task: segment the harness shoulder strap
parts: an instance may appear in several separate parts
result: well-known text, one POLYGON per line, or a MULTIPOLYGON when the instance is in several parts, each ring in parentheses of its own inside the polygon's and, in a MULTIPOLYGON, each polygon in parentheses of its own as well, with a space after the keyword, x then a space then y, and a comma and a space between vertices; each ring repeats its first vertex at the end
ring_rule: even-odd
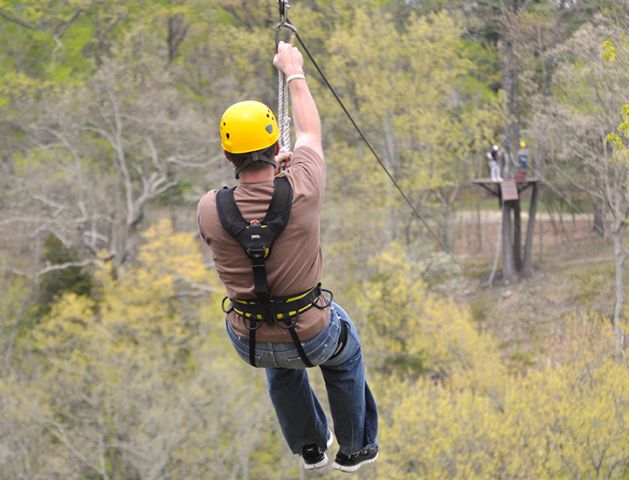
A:
POLYGON ((236 187, 228 188, 229 187, 224 187, 216 193, 216 201, 217 209, 220 221, 223 227, 229 234, 235 238, 248 226, 248 222, 246 222, 236 204, 234 198, 233 193, 236 187))
POLYGON ((267 303, 271 297, 265 266, 265 260, 270 255, 273 243, 285 228, 289 220, 293 196, 291 187, 287 178, 283 176, 275 177, 273 194, 263 222, 247 222, 235 202, 233 193, 235 188, 224 188, 217 192, 216 201, 219 218, 223 227, 241 246, 251 260, 254 279, 254 290, 258 299, 267 303))
POLYGON ((292 204, 293 192, 287 177, 275 177, 273 195, 264 218, 261 222, 247 222, 244 218, 235 201, 233 193, 235 188, 223 188, 216 193, 216 201, 219 218, 223 227, 231 236, 235 238, 250 258, 257 258, 261 255, 257 250, 262 249, 263 257, 266 258, 270 255, 272 246, 275 240, 285 228, 289 220, 292 204))
POLYGON ((274 181, 274 192, 267 212, 262 224, 267 225, 276 232, 276 236, 280 234, 288 223, 292 206, 293 192, 288 179, 284 176, 277 176, 274 181))

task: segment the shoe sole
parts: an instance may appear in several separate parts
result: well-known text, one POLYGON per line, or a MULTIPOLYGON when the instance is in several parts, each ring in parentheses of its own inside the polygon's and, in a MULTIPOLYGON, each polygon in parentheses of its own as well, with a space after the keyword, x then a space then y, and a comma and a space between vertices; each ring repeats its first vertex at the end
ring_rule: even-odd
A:
POLYGON ((365 460, 355 465, 349 466, 340 465, 336 461, 332 463, 332 468, 343 472, 350 473, 356 472, 358 470, 363 466, 369 464, 373 463, 377 460, 379 453, 377 453, 375 457, 370 459, 365 460))
POLYGON ((323 468, 327 465, 329 460, 327 456, 324 452, 324 458, 320 461, 314 464, 309 464, 304 462, 304 469, 308 471, 313 470, 315 470, 323 468))

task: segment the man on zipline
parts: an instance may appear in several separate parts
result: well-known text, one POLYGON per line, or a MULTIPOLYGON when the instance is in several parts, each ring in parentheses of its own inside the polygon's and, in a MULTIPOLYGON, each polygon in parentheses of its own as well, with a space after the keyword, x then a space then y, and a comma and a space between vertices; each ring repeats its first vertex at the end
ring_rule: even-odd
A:
POLYGON ((238 187, 207 192, 198 203, 198 224, 201 237, 210 245, 217 270, 230 298, 224 301, 227 333, 239 356, 256 367, 265 368, 269 392, 284 436, 292 452, 302 456, 306 470, 322 468, 329 462, 325 451, 333 443, 333 436, 320 403, 309 384, 306 367, 319 366, 324 377, 337 440, 340 446, 332 467, 345 472, 356 472, 362 465, 374 462, 378 455, 376 405, 366 380, 359 337, 350 317, 320 286, 323 262, 319 233, 321 208, 325 189, 326 167, 323 158, 320 117, 303 73, 303 57, 297 48, 280 41, 273 63, 286 76, 293 106, 293 118, 296 134, 294 152, 279 152, 279 128, 273 112, 264 104, 253 101, 239 102, 228 108, 223 115, 220 125, 221 142, 227 159, 234 165, 238 187))

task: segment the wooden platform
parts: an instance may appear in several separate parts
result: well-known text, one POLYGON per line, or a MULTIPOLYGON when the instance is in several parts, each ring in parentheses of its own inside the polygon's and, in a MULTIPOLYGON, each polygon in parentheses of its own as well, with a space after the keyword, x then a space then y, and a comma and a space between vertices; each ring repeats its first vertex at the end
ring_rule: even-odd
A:
MULTIPOLYGON (((541 178, 537 177, 523 176, 525 177, 513 177, 517 184, 524 183, 532 183, 539 182, 541 178)), ((491 178, 477 178, 472 180, 472 183, 482 185, 480 184, 495 185, 501 182, 494 182, 491 178)))
POLYGON ((472 183, 477 184, 495 196, 506 202, 511 201, 517 201, 521 192, 533 184, 538 183, 541 179, 538 177, 517 176, 510 179, 506 179, 501 182, 494 181, 490 178, 481 178, 473 179, 472 183))

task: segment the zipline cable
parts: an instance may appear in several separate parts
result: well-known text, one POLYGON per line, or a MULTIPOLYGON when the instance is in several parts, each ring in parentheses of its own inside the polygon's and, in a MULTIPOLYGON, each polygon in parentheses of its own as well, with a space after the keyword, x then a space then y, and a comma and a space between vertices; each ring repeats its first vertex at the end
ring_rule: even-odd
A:
MULTIPOLYGON (((280 30, 285 27, 296 37, 304 51, 319 74, 322 80, 333 96, 359 135, 392 183, 412 210, 415 216, 424 226, 433 238, 439 245, 452 259, 456 264, 460 266, 459 262, 448 250, 441 240, 433 231, 384 163, 355 120, 334 88, 329 81, 302 38, 297 29, 288 19, 287 12, 290 6, 287 0, 278 0, 280 15, 280 21, 276 28, 276 47, 279 42, 280 30)), ((282 139, 280 145, 283 149, 287 149, 290 142, 284 136, 290 137, 290 118, 288 118, 288 101, 287 86, 282 72, 279 72, 279 83, 278 102, 281 109, 280 119, 285 119, 285 126, 281 125, 282 131, 282 139)), ((547 185, 575 211, 585 213, 563 195, 552 183, 540 175, 543 184, 547 185)), ((595 224, 595 228, 601 229, 595 224)))
POLYGON ((403 198, 412 210, 415 216, 424 226, 433 238, 439 245, 453 260, 458 265, 460 265, 441 240, 433 231, 415 206, 396 180, 373 147, 353 117, 336 91, 327 78, 304 42, 296 27, 290 22, 287 16, 287 9, 289 6, 287 0, 278 0, 280 7, 280 22, 276 28, 276 43, 279 43, 280 30, 283 28, 290 30, 296 37, 304 51, 319 74, 325 85, 330 91, 341 108, 355 129, 383 170, 403 198))

